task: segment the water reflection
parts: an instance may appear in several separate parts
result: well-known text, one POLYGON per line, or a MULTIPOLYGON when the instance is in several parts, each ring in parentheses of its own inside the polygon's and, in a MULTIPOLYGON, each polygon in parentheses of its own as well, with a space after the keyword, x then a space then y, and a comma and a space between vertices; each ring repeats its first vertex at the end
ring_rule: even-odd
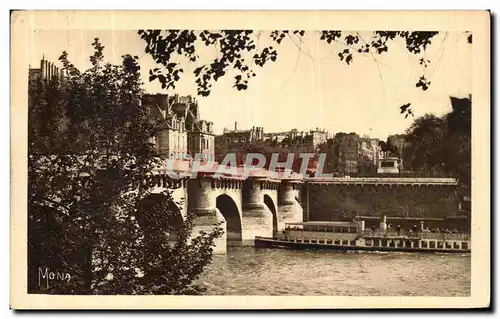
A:
POLYGON ((199 282, 208 288, 208 294, 219 295, 341 295, 364 296, 378 295, 391 296, 470 296, 470 255, 403 253, 398 253, 311 251, 268 249, 257 249, 247 246, 230 246, 226 255, 216 255, 199 282))

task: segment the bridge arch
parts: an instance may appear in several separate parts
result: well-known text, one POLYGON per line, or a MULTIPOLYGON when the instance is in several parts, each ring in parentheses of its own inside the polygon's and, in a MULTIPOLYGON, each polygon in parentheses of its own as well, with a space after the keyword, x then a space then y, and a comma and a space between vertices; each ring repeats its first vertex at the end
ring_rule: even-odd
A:
POLYGON ((228 246, 241 244, 242 240, 242 226, 241 215, 237 205, 231 196, 226 194, 222 194, 216 197, 216 208, 224 218, 226 222, 226 241, 228 246))
POLYGON ((272 222, 273 232, 277 231, 278 227, 277 213, 277 209, 276 205, 270 195, 264 194, 264 203, 271 212, 272 214, 272 222))

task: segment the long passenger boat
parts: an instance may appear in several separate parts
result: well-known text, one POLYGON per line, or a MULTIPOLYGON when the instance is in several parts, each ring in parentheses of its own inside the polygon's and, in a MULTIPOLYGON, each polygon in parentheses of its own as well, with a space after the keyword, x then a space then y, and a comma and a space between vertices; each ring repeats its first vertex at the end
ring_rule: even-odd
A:
POLYGON ((384 216, 379 229, 365 229, 363 220, 355 220, 351 222, 333 221, 317 221, 290 223, 286 223, 284 231, 271 237, 255 237, 254 244, 256 248, 274 248, 311 249, 323 249, 361 251, 385 251, 408 252, 470 253, 471 242, 470 233, 462 232, 431 232, 421 223, 420 228, 409 231, 387 229, 384 216))

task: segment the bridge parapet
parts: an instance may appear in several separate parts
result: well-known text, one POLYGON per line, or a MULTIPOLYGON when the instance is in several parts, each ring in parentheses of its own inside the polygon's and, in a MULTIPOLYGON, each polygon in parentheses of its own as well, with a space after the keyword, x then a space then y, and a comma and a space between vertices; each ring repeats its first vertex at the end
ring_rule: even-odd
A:
POLYGON ((326 177, 324 178, 313 177, 309 178, 305 178, 304 182, 311 184, 327 184, 350 185, 425 185, 459 186, 458 180, 453 178, 418 178, 400 177, 402 178, 394 177, 382 177, 378 178, 370 177, 355 177, 351 178, 341 177, 326 177))

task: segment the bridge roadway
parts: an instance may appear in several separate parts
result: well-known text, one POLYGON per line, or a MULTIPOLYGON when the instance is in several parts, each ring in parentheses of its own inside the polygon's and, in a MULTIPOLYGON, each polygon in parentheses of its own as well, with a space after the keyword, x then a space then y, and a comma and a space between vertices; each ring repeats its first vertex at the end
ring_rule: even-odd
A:
POLYGON ((416 185, 420 186, 429 185, 437 185, 458 186, 458 180, 453 178, 420 178, 398 177, 306 177, 302 179, 305 183, 333 185, 385 185, 389 184, 396 185, 416 185))
MULTIPOLYGON (((439 185, 458 186, 458 180, 454 178, 422 177, 336 177, 332 176, 318 177, 310 177, 290 171, 271 171, 264 169, 257 169, 249 166, 239 165, 235 168, 236 174, 230 172, 228 167, 225 172, 219 176, 223 179, 243 180, 249 178, 265 178, 270 181, 275 181, 292 180, 298 182, 314 184, 357 185, 382 185, 386 184, 405 185, 439 185)), ((171 161, 172 165, 169 167, 173 173, 183 177, 192 177, 192 163, 185 161, 171 161)), ((200 175, 216 177, 216 173, 221 166, 215 161, 214 163, 207 163, 198 167, 197 170, 200 175)), ((168 170, 162 169, 155 174, 165 174, 168 170)))

